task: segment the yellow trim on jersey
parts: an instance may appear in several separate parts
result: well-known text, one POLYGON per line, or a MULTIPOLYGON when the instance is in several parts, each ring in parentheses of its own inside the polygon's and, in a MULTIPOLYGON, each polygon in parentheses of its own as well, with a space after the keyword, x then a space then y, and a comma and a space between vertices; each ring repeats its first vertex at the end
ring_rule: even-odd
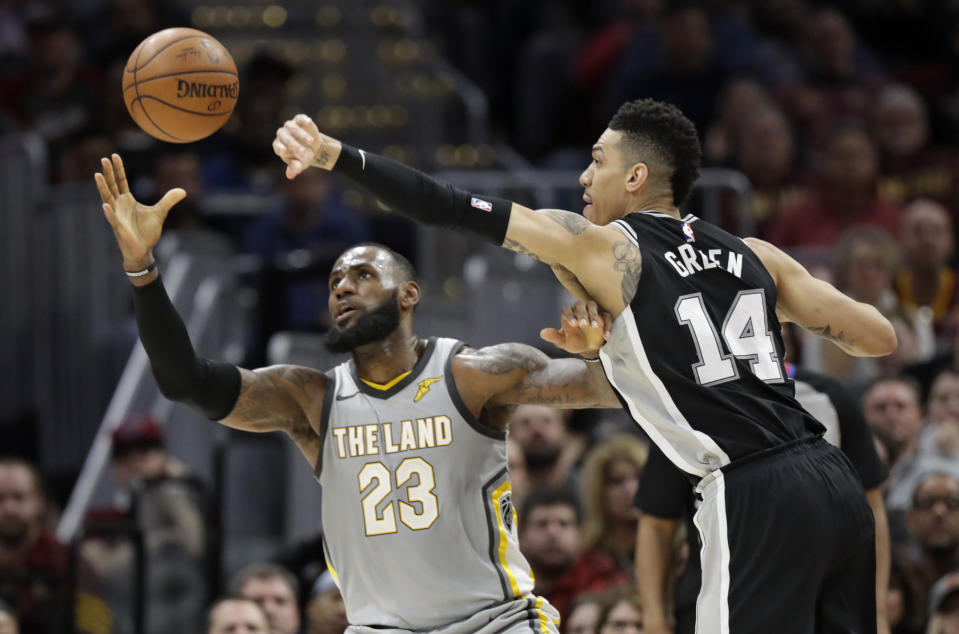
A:
POLYGON ((535 605, 539 618, 541 631, 545 634, 550 634, 549 626, 549 620, 547 615, 542 611, 542 607, 544 600, 542 597, 537 597, 535 605))
POLYGON ((491 494, 494 512, 497 519, 497 526, 499 534, 499 541, 498 554, 501 566, 506 573, 515 599, 521 596, 516 578, 509 566, 507 559, 507 549, 509 544, 508 535, 503 522, 502 514, 500 510, 500 500, 504 494, 511 491, 511 485, 509 480, 506 480, 496 489, 491 494))
POLYGON ((331 563, 328 558, 324 556, 325 561, 328 569, 338 588, 339 586, 339 580, 338 575, 336 571, 331 563))
POLYGON ((395 385, 411 373, 411 370, 399 375, 387 383, 385 384, 378 384, 374 382, 361 378, 364 383, 376 389, 384 391, 389 389, 395 385))

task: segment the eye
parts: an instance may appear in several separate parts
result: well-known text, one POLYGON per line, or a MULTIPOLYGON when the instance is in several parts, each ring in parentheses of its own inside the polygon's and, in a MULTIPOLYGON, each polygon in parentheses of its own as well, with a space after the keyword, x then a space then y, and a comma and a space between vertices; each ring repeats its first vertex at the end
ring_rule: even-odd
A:
POLYGON ((361 271, 359 274, 360 279, 362 279, 372 277, 370 273, 366 271, 361 271))

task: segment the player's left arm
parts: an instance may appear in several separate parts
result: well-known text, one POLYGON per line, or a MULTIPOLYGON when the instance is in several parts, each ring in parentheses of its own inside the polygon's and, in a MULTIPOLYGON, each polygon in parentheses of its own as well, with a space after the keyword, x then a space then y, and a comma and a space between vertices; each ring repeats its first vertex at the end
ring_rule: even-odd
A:
POLYGON ((521 343, 505 343, 465 352, 455 357, 452 367, 454 378, 468 407, 478 415, 484 408, 524 404, 535 404, 568 408, 619 408, 621 404, 610 386, 598 357, 598 351, 610 334, 612 319, 608 313, 601 312, 595 302, 579 302, 563 309, 560 329, 548 328, 541 330, 541 337, 566 351, 584 357, 579 359, 552 359, 540 350, 521 343))
POLYGON ((598 360, 570 359, 552 359, 532 346, 518 343, 505 343, 487 347, 458 356, 453 366, 453 373, 458 386, 469 385, 473 403, 482 406, 532 404, 570 408, 617 408, 621 406, 607 380, 601 364, 598 360))

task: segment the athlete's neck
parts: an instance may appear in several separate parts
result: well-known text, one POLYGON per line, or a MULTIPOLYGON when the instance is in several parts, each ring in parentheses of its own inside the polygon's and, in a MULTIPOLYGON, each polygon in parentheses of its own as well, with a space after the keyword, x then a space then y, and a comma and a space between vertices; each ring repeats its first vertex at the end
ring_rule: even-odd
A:
POLYGON ((387 338, 360 346, 353 350, 352 355, 358 377, 379 384, 387 384, 396 377, 411 370, 416 364, 426 347, 426 341, 419 338, 411 331, 411 326, 402 322, 387 338))
POLYGON ((632 213, 646 211, 657 211, 677 218, 681 218, 680 210, 673 203, 672 194, 667 195, 653 196, 646 198, 634 198, 627 207, 627 210, 624 216, 632 213))

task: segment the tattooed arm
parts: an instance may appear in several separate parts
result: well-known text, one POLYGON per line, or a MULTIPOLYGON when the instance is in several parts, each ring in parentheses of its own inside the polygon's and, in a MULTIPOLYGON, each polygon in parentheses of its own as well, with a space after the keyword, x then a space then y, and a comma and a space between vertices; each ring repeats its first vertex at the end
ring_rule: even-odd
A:
POLYGON ((609 384, 600 363, 574 359, 551 359, 542 352, 528 345, 516 343, 504 343, 476 350, 468 348, 455 357, 451 368, 460 394, 470 411, 479 418, 487 411, 519 404, 533 404, 565 408, 617 408, 621 405, 609 384))
POLYGON ((849 354, 855 356, 883 356, 895 351, 897 344, 897 339, 892 325, 876 308, 868 304, 856 301, 842 293, 830 284, 814 277, 799 263, 781 250, 769 243, 749 237, 746 242, 766 267, 776 284, 778 296, 777 311, 785 321, 793 321, 808 331, 827 339, 849 354))
POLYGON ((326 376, 317 370, 291 365, 277 365, 251 371, 240 369, 242 383, 239 397, 231 413, 219 422, 232 428, 253 432, 283 431, 288 434, 311 464, 315 464, 319 456, 319 429, 310 421, 319 421, 326 388, 326 376))
POLYGON ((514 203, 503 247, 538 259, 550 265, 562 283, 579 299, 594 299, 615 318, 633 298, 640 277, 642 261, 639 249, 616 227, 595 225, 579 214, 555 209, 533 210, 514 203))

